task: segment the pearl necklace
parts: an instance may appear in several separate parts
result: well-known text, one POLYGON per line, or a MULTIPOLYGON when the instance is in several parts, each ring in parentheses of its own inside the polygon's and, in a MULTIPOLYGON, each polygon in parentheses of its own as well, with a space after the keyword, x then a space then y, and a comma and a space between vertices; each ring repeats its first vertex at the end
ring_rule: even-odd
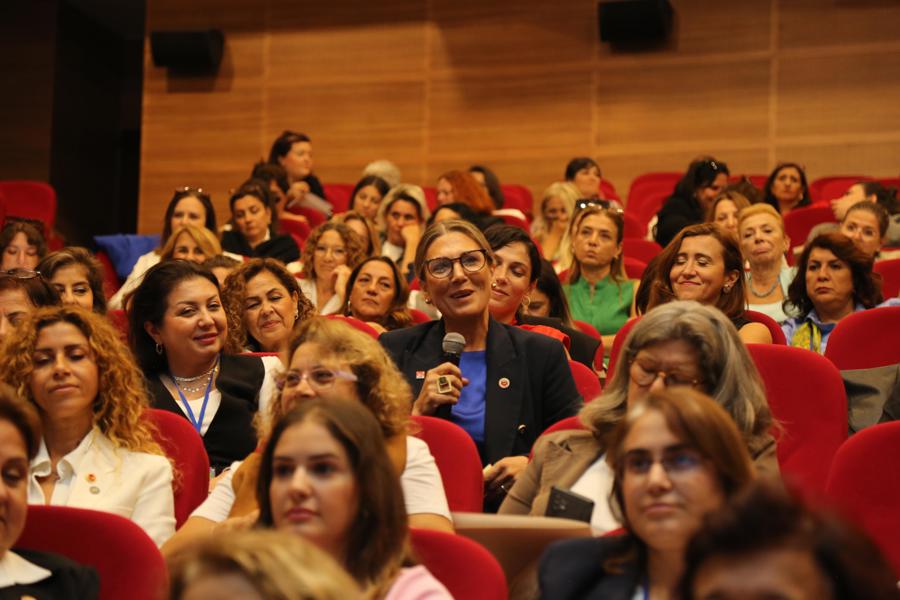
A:
POLYGON ((778 277, 776 277, 775 281, 771 287, 767 291, 762 293, 758 293, 753 287, 752 278, 752 272, 748 276, 748 287, 752 295, 757 298, 765 298, 772 294, 780 283, 778 277))
POLYGON ((210 370, 198 376, 192 377, 180 377, 172 375, 172 377, 178 387, 187 393, 196 393, 205 390, 208 385, 210 380, 215 374, 218 365, 218 361, 210 370), (199 382, 196 386, 186 385, 192 382, 199 382))

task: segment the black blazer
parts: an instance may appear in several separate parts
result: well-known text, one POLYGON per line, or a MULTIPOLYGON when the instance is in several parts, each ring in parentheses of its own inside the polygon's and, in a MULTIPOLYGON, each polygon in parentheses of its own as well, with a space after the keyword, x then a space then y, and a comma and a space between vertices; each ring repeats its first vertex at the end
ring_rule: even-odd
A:
POLYGON ((254 248, 250 246, 245 237, 237 230, 223 232, 221 241, 223 250, 251 258, 260 257, 273 258, 287 263, 298 260, 300 256, 300 250, 291 235, 271 233, 270 239, 258 245, 254 248))
POLYGON ((703 211, 698 201, 693 198, 687 199, 673 195, 668 198, 661 209, 657 214, 658 219, 654 239, 664 248, 684 227, 703 222, 704 218, 703 211))
MULTIPOLYGON (((481 457, 484 464, 491 464, 502 458, 513 455, 527 455, 538 436, 548 427, 559 420, 576 414, 583 401, 577 390, 561 343, 549 337, 499 323, 491 318, 489 325, 486 352, 487 358, 485 436, 481 457)), ((383 334, 380 340, 412 387, 414 399, 419 394, 424 380, 416 375, 443 363, 442 342, 445 332, 443 320, 437 320, 383 334)))
POLYGON ((637 560, 621 564, 621 572, 609 573, 603 566, 604 561, 627 550, 633 539, 627 535, 596 538, 581 538, 557 542, 550 545, 544 553, 540 562, 538 574, 542 600, 631 600, 643 576, 637 560))
POLYGON ((18 600, 32 597, 36 600, 67 600, 72 599, 93 600, 99 597, 99 576, 94 568, 81 565, 61 555, 32 550, 14 549, 15 553, 31 563, 51 571, 51 577, 31 584, 20 584, 0 589, 0 600, 18 600))

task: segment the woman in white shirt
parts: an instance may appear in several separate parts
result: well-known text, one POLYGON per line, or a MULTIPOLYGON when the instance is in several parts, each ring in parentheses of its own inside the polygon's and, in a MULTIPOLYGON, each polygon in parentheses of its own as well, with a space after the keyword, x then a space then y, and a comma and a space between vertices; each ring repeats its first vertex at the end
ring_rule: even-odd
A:
POLYGON ((365 257, 365 250, 358 235, 345 224, 327 221, 312 231, 304 246, 303 259, 305 278, 300 280, 300 288, 303 293, 316 308, 318 314, 327 315, 342 313, 345 303, 346 285, 351 272, 365 257))
POLYGON ((36 457, 32 460, 28 494, 30 503, 66 506, 110 512, 134 520, 159 546, 174 533, 173 470, 142 414, 148 403, 141 374, 113 326, 100 316, 80 307, 63 306, 38 309, 19 329, 18 335, 8 340, 0 359, 0 377, 38 407, 43 429, 43 438, 36 457))

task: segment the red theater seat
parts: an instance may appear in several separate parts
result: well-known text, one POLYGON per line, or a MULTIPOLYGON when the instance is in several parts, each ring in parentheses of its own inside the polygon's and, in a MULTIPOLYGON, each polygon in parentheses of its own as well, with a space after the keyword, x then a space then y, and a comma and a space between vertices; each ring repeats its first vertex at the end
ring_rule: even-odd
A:
POLYGON ((451 422, 439 418, 424 416, 413 416, 412 420, 419 426, 419 430, 415 435, 427 443, 440 472, 448 503, 451 511, 481 512, 483 507, 484 487, 481 460, 474 442, 465 430, 451 422))
POLYGON ((435 578, 444 584, 453 597, 460 600, 506 600, 508 596, 506 578, 500 565, 491 553, 476 542, 466 537, 432 530, 412 529, 410 533, 412 546, 416 556, 435 578))
POLYGON ((867 369, 900 363, 900 307, 881 307, 853 313, 840 321, 829 336, 825 355, 839 370, 867 369))

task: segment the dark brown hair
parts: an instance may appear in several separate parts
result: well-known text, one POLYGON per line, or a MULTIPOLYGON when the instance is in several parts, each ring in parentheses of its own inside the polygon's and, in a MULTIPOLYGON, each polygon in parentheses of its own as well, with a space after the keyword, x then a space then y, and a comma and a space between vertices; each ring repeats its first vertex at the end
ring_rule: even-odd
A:
POLYGON ((405 327, 412 323, 412 316, 407 306, 409 291, 405 278, 401 275, 396 263, 386 257, 378 256, 368 258, 355 267, 348 279, 346 289, 347 302, 343 314, 354 317, 350 303, 350 294, 363 267, 370 262, 380 262, 388 266, 392 273, 395 292, 387 312, 376 321, 389 331, 405 327))
POLYGON ((48 280, 52 279, 54 273, 58 270, 67 266, 76 265, 82 266, 85 270, 87 280, 92 292, 94 313, 106 314, 107 304, 103 287, 104 277, 104 268, 101 262, 87 249, 80 247, 67 247, 57 251, 53 252, 43 258, 37 266, 37 270, 48 280))
POLYGON ((41 440, 41 422, 34 405, 19 396, 12 387, 0 381, 0 420, 6 420, 16 428, 23 438, 28 458, 32 460, 38 452, 41 440))

